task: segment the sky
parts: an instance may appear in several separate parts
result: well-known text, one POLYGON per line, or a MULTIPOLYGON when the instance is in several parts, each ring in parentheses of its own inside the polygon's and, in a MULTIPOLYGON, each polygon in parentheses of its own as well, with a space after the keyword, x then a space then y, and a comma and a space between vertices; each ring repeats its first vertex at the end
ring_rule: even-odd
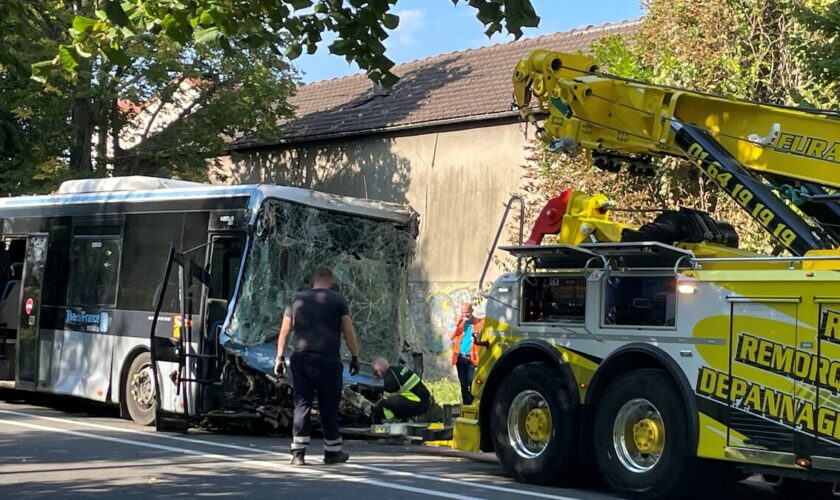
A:
MULTIPOLYGON (((385 42, 387 55, 398 64, 453 51, 459 51, 513 40, 510 36, 495 34, 491 40, 483 33, 484 27, 475 17, 475 11, 463 0, 455 7, 451 0, 399 0, 394 10, 400 17, 400 25, 385 42)), ((639 0, 531 0, 541 20, 539 28, 527 28, 523 30, 526 38, 593 25, 639 18, 643 13, 639 0)), ((315 55, 304 54, 293 62, 303 74, 302 78, 305 83, 344 76, 360 72, 358 66, 349 64, 341 57, 329 54, 327 47, 333 38, 327 36, 315 55)))

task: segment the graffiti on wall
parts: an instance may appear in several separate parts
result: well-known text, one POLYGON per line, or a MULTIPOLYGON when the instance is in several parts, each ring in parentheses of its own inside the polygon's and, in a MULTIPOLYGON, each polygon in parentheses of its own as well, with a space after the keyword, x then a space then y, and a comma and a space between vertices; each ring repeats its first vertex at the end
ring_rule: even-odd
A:
POLYGON ((472 302, 476 316, 483 317, 485 310, 485 301, 477 292, 476 283, 440 284, 425 282, 414 282, 409 284, 409 327, 406 340, 413 351, 423 353, 427 361, 427 367, 435 371, 434 367, 441 369, 448 368, 451 345, 450 335, 456 326, 462 302, 472 302))

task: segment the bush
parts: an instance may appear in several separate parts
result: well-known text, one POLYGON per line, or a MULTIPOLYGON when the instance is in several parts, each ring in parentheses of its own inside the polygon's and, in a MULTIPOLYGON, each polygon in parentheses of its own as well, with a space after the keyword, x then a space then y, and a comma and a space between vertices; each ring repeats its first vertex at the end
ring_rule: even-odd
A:
POLYGON ((440 379, 433 381, 424 381, 424 383, 432 395, 433 402, 439 405, 450 404, 460 404, 460 386, 458 380, 444 379, 440 379))

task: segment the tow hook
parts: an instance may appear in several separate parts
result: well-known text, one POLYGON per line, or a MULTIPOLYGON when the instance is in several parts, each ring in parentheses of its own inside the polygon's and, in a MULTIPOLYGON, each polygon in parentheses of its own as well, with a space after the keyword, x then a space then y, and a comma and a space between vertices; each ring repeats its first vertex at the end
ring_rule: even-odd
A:
POLYGON ((832 492, 833 496, 838 497, 840 497, 840 480, 837 479, 833 482, 832 487, 832 492))

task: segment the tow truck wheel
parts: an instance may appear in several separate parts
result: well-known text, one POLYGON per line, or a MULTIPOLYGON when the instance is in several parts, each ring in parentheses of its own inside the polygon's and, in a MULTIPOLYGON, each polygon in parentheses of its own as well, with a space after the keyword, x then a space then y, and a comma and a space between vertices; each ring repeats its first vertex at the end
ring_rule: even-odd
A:
POLYGON ((544 484, 559 479, 561 472, 572 470, 577 446, 577 416, 571 404, 569 395, 556 370, 545 363, 529 363, 516 367, 503 381, 494 399, 491 427, 495 450, 502 466, 508 474, 518 481, 535 484, 544 484))
POLYGON ((618 377, 605 391, 595 412, 593 444, 597 462, 606 481, 623 496, 634 498, 678 497, 687 488, 701 462, 691 454, 689 430, 686 420, 686 412, 676 385, 665 370, 653 369, 641 369, 618 377))
POLYGON ((130 366, 126 380, 123 395, 128 414, 135 423, 145 426, 152 425, 155 419, 155 390, 150 352, 143 352, 136 357, 130 366))

